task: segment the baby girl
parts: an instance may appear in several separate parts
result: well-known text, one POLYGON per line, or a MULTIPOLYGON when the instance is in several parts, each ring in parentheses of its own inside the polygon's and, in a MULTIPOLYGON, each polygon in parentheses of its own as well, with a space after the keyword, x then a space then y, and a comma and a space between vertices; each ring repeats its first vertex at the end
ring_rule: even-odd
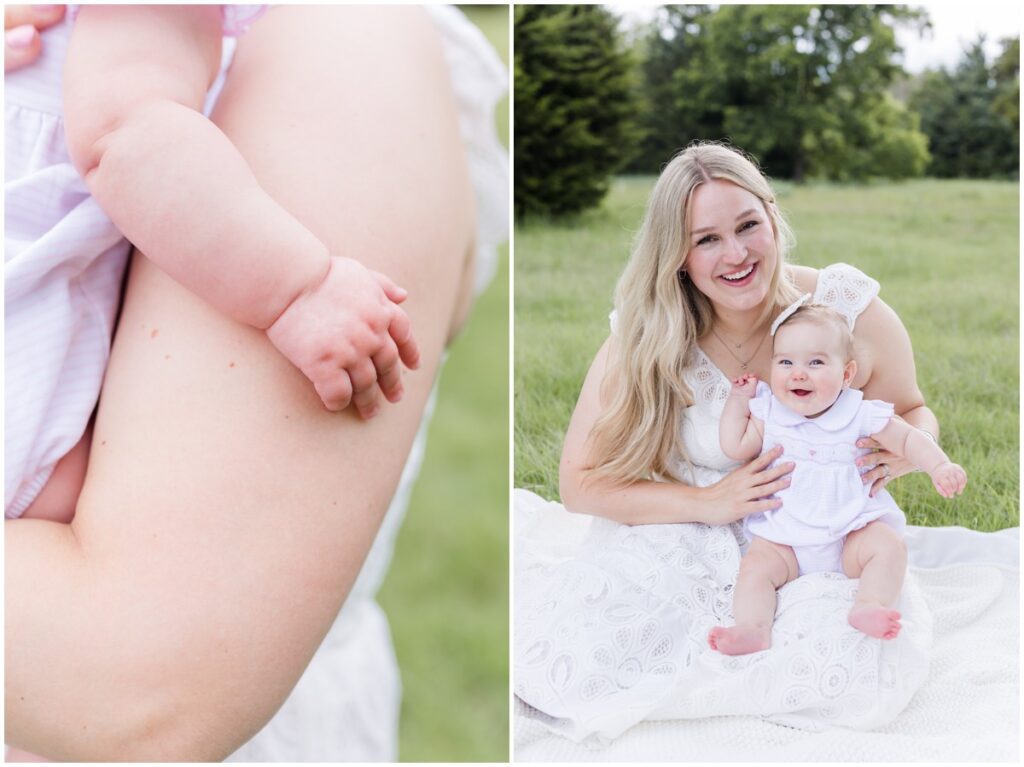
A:
POLYGON ((384 275, 365 268, 352 253, 335 253, 262 188, 240 152, 203 111, 208 89, 221 71, 222 35, 235 33, 228 21, 242 6, 82 6, 72 19, 47 31, 40 63, 7 77, 5 199, 6 376, 5 516, 24 516, 45 487, 63 488, 43 516, 66 521, 68 498, 76 498, 88 451, 87 423, 94 408, 107 358, 127 252, 125 237, 161 269, 226 316, 265 333, 270 343, 310 381, 327 410, 338 411, 352 404, 364 419, 377 414, 381 395, 395 403, 403 396, 402 367, 417 368, 420 353, 402 304, 408 294, 384 275))
POLYGON ((849 387, 856 373, 851 330, 843 317, 828 307, 806 303, 807 295, 780 315, 772 329, 774 340, 769 387, 748 375, 735 380, 720 422, 721 449, 733 459, 745 461, 778 444, 784 447, 786 460, 796 463, 789 487, 778 493, 782 508, 748 517, 745 524, 753 540, 742 560, 733 598, 734 627, 714 627, 707 638, 712 648, 729 655, 752 653, 769 648, 776 604, 776 590, 801 575, 821 571, 844 572, 849 578, 860 578, 855 604, 847 616, 852 627, 875 638, 892 639, 900 632, 900 613, 892 609, 899 596, 907 564, 902 535, 906 518, 884 489, 871 497, 854 461, 866 451, 854 447, 857 440, 868 435, 894 454, 901 455, 930 476, 937 491, 947 499, 961 493, 966 483, 965 470, 951 461, 930 436, 895 417, 892 404, 864 399, 861 392, 849 387))

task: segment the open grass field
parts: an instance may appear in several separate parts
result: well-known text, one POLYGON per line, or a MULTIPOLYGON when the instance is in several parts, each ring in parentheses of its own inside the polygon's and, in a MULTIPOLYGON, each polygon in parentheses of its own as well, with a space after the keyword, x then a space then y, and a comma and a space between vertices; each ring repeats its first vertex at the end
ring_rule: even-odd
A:
MULTIPOLYGON (((839 261, 854 265, 881 282, 881 297, 900 315, 913 341, 919 384, 942 426, 942 446, 969 474, 965 495, 951 502, 939 497, 924 474, 906 476, 888 487, 913 525, 959 525, 987 531, 1019 525, 1019 187, 1013 182, 921 180, 898 184, 777 186, 781 205, 798 238, 792 261, 817 268, 839 261)), ((567 223, 530 222, 515 229, 515 484, 549 498, 558 498, 557 468, 564 433, 590 361, 607 335, 614 285, 627 259, 633 234, 638 227, 654 177, 618 178, 602 207, 567 223)))
MULTIPOLYGON (((401 713, 399 758, 403 761, 508 761, 508 249, 503 247, 497 275, 477 302, 462 336, 453 345, 441 377, 439 395, 427 443, 427 453, 394 554, 394 563, 378 598, 389 616, 404 688, 401 713)), ((484 32, 507 64, 508 6, 476 7, 462 9, 484 32)), ((508 99, 499 106, 496 119, 501 137, 507 146, 508 99)))

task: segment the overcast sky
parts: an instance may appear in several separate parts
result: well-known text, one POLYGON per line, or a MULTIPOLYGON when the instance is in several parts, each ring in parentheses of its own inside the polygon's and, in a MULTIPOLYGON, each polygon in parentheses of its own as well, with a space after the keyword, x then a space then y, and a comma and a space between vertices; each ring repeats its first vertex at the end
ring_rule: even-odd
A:
MULTIPOLYGON (((904 50, 904 66, 909 72, 918 73, 924 69, 945 66, 950 69, 955 66, 964 47, 974 41, 981 32, 987 34, 986 50, 991 59, 999 50, 998 40, 1019 35, 1021 24, 1021 8, 1018 2, 982 0, 971 2, 938 2, 908 3, 916 7, 925 7, 934 27, 922 37, 913 31, 905 30, 898 31, 898 39, 904 50)), ((608 5, 628 22, 650 20, 655 5, 623 4, 608 5)))

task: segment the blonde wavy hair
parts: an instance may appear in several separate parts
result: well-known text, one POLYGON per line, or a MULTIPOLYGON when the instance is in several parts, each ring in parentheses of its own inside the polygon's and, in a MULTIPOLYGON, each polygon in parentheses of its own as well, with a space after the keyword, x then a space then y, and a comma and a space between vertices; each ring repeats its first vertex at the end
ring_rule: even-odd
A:
POLYGON ((708 181, 725 179, 760 198, 772 226, 778 259, 770 284, 770 296, 759 322, 767 320, 800 296, 784 273, 785 258, 795 240, 780 212, 770 183, 752 160, 733 148, 718 143, 695 143, 673 157, 660 175, 653 190, 628 263, 615 289, 615 304, 617 319, 610 345, 605 377, 602 383, 602 402, 608 403, 589 435, 588 479, 604 479, 619 485, 646 478, 669 476, 681 479, 674 470, 678 460, 690 463, 679 438, 682 409, 693 404, 695 396, 683 377, 698 341, 714 324, 714 311, 710 301, 689 281, 678 277, 689 250, 691 201, 695 188, 708 181))

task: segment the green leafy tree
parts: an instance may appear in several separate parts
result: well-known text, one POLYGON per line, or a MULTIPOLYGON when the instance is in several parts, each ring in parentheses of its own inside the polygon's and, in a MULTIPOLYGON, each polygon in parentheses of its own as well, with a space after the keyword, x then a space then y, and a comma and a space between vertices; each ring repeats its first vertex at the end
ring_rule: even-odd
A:
POLYGON ((924 72, 910 100, 910 105, 920 113, 922 129, 928 136, 932 160, 927 173, 939 177, 1012 177, 1018 175, 1019 155, 1019 63, 1012 58, 1019 52, 1019 41, 1006 41, 1004 53, 991 68, 987 63, 981 38, 971 45, 953 72, 942 69, 924 72))
POLYGON ((721 112, 706 114, 688 101, 678 98, 675 71, 699 65, 695 60, 700 51, 700 36, 703 22, 711 12, 710 5, 670 5, 659 7, 637 47, 641 64, 639 123, 642 135, 638 151, 626 169, 633 172, 657 172, 685 142, 685 137, 707 136, 719 130, 721 123, 721 112))
MULTIPOLYGON (((769 173, 801 180, 807 176, 856 179, 871 176, 905 177, 921 173, 928 159, 926 143, 909 113, 885 92, 901 68, 894 62, 899 51, 894 30, 897 24, 926 24, 922 14, 899 6, 847 5, 729 5, 685 19, 683 35, 673 34, 670 41, 650 43, 647 54, 660 62, 646 61, 644 73, 659 73, 671 67, 670 85, 645 83, 645 92, 658 94, 657 101, 670 103, 679 128, 671 132, 649 117, 644 124, 651 130, 644 147, 683 145, 694 139, 726 139, 754 154, 769 173), (672 50, 675 39, 686 51, 672 50)), ((650 109, 660 108, 648 98, 650 109)))
POLYGON ((612 174, 621 169, 635 149, 639 135, 635 127, 636 93, 631 55, 620 44, 615 16, 599 6, 519 6, 515 8, 514 50, 515 102, 515 156, 514 195, 516 216, 538 213, 558 216, 575 213, 598 204, 607 192, 612 174))

